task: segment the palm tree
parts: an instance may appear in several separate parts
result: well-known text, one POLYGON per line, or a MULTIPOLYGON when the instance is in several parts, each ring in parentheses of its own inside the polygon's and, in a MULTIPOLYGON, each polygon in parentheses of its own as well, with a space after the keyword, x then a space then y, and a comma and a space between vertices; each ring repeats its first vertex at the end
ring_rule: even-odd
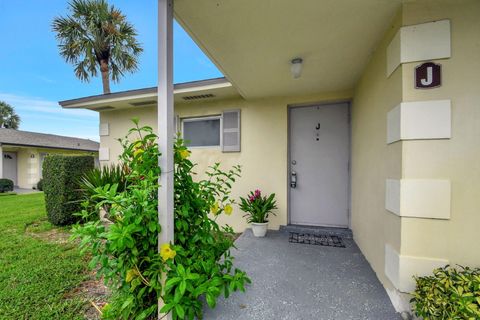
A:
POLYGON ((3 128, 18 129, 21 121, 19 115, 16 114, 14 108, 5 102, 1 101, 0 102, 0 128, 3 128))
POLYGON ((75 66, 74 73, 82 81, 89 81, 91 77, 97 76, 99 70, 101 74, 104 93, 110 93, 110 79, 117 83, 126 71, 132 73, 138 69, 138 57, 143 50, 140 44, 136 39, 137 33, 132 24, 126 21, 125 15, 118 9, 108 4, 105 0, 74 0, 68 4, 71 14, 64 17, 57 17, 53 20, 52 27, 58 41, 60 53, 67 61, 75 66))

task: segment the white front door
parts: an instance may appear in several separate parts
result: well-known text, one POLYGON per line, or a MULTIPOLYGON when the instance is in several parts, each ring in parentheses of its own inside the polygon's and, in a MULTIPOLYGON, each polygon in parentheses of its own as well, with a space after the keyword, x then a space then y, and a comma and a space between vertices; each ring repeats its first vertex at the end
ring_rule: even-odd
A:
POLYGON ((3 152, 3 178, 12 180, 15 186, 17 186, 17 154, 13 152, 3 152))
POLYGON ((289 113, 290 127, 290 153, 289 157, 290 191, 290 224, 321 226, 348 227, 349 223, 349 150, 350 141, 349 118, 349 103, 344 103, 291 108, 289 113))

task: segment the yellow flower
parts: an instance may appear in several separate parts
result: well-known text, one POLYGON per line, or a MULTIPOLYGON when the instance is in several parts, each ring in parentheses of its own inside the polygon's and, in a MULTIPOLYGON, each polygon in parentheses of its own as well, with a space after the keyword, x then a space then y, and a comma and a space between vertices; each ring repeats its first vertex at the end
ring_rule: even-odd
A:
POLYGON ((136 157, 140 154, 144 152, 143 147, 142 149, 143 145, 143 142, 141 141, 137 141, 134 145, 134 150, 133 154, 135 158, 136 157))
POLYGON ((140 149, 136 149, 133 154, 134 154, 134 157, 136 157, 144 152, 144 150, 139 148, 140 149))
POLYGON ((219 210, 219 205, 217 201, 211 208, 211 213, 213 213, 214 215, 218 215, 217 214, 219 210))
POLYGON ((225 204, 224 210, 226 215, 230 216, 231 215, 233 211, 233 207, 229 204, 227 204, 226 206, 225 204))
POLYGON ((164 244, 162 244, 160 250, 160 255, 165 263, 168 259, 174 259, 174 258, 176 255, 176 251, 171 248, 170 244, 166 243, 164 244))
POLYGON ((128 284, 130 282, 138 275, 137 270, 133 269, 129 269, 131 270, 128 270, 126 276, 125 280, 128 284))
POLYGON ((181 158, 184 159, 188 158, 190 155, 190 151, 186 149, 182 150, 181 149, 180 154, 181 158))

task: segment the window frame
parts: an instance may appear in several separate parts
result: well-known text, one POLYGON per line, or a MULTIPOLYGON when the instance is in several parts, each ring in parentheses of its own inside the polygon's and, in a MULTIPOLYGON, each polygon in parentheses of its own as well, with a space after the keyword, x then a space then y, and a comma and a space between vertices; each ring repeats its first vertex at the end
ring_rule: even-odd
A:
POLYGON ((223 145, 223 116, 220 114, 216 115, 200 116, 190 117, 186 117, 180 118, 181 126, 181 133, 183 140, 184 138, 184 126, 185 122, 195 122, 209 120, 219 120, 220 122, 219 133, 219 145, 191 146, 186 146, 190 149, 198 149, 213 148, 217 148, 221 150, 223 145))

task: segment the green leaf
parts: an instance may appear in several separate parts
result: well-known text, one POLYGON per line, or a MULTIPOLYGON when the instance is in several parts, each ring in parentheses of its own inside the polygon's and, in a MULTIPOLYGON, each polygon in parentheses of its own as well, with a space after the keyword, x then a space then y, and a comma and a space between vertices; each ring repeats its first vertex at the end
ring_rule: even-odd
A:
POLYGON ((214 307, 215 309, 216 303, 215 298, 212 294, 208 293, 206 295, 206 300, 209 307, 213 309, 214 307))
POLYGON ((157 227, 157 223, 155 222, 150 222, 148 226, 149 226, 150 233, 151 232, 152 232, 156 231, 157 227))
POLYGON ((185 315, 185 312, 183 307, 181 306, 183 305, 178 304, 176 306, 175 304, 175 309, 177 314, 180 319, 184 319, 185 315))
POLYGON ((182 281, 182 278, 178 277, 175 277, 168 280, 167 281, 165 285, 165 290, 168 291, 175 285, 181 281, 182 281))
POLYGON ((183 294, 179 288, 177 287, 175 290, 174 296, 174 300, 175 304, 178 304, 179 303, 183 296, 183 294))
POLYGON ((170 312, 170 311, 174 306, 174 304, 172 303, 167 303, 169 304, 165 304, 160 310, 160 313, 166 313, 170 312))
POLYGON ((185 277, 185 269, 183 265, 179 264, 178 266, 177 264, 177 271, 179 275, 183 278, 185 277))
POLYGON ((184 280, 180 282, 179 289, 182 295, 184 295, 186 290, 187 284, 185 280, 184 280))

